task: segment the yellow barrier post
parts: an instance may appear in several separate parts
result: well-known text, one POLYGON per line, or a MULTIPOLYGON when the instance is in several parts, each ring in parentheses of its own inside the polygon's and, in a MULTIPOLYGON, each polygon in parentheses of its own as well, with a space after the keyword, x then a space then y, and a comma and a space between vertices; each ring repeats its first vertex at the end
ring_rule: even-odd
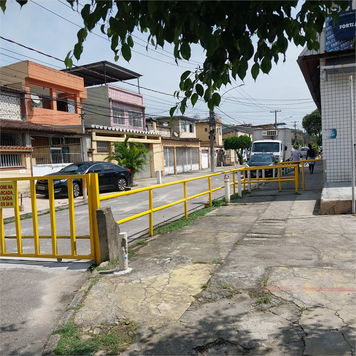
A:
POLYGON ((4 227, 3 214, 3 210, 4 209, 0 208, 0 225, 1 223, 0 230, 1 228, 0 233, 1 233, 0 237, 1 243, 1 254, 5 254, 6 253, 5 236, 4 227))
POLYGON ((278 171, 278 177, 279 187, 279 191, 282 191, 281 184, 281 174, 280 169, 281 169, 279 165, 277 169, 278 171))
POLYGON ((151 189, 149 189, 149 212, 150 210, 149 217, 149 236, 153 236, 153 190, 151 189))
MULTIPOLYGON (((71 249, 71 254, 75 256, 77 255, 76 241, 75 222, 74 204, 73 189, 73 178, 69 178, 67 179, 68 191, 68 197, 69 215, 70 229, 71 249)), ((83 182, 86 179, 82 179, 83 182)))
POLYGON ((304 169, 305 167, 303 162, 302 164, 302 182, 303 190, 305 190, 305 173, 304 169))
POLYGON ((188 219, 188 213, 187 198, 187 183, 185 180, 184 185, 184 201, 185 199, 184 205, 185 215, 185 219, 188 219))
POLYGON ((236 185, 235 176, 235 171, 231 172, 233 173, 233 192, 234 196, 236 194, 236 190, 235 183, 236 185))
POLYGON ((209 206, 212 206, 212 198, 211 183, 211 177, 210 175, 208 179, 209 187, 209 206))
POLYGON ((35 180, 31 180, 30 182, 31 198, 32 220, 34 239, 34 247, 36 256, 39 256, 40 254, 39 236, 38 223, 37 208, 36 191, 35 184, 35 180))
POLYGON ((99 265, 101 262, 101 256, 97 221, 96 210, 100 208, 99 191, 98 175, 95 173, 88 173, 89 179, 88 178, 89 187, 88 191, 90 192, 88 198, 88 202, 90 221, 90 231, 91 249, 91 253, 93 257, 94 255, 95 264, 99 265))
POLYGON ((22 254, 23 253, 22 246, 21 224, 20 223, 19 204, 18 197, 18 185, 17 181, 14 181, 15 202, 15 204, 14 210, 15 216, 16 233, 17 239, 17 250, 18 254, 22 254))
POLYGON ((57 238, 55 212, 54 190, 53 178, 48 178, 48 194, 50 210, 51 231, 52 245, 52 254, 57 257, 57 238))
POLYGON ((296 194, 298 192, 299 182, 299 161, 298 163, 295 167, 295 190, 296 194))

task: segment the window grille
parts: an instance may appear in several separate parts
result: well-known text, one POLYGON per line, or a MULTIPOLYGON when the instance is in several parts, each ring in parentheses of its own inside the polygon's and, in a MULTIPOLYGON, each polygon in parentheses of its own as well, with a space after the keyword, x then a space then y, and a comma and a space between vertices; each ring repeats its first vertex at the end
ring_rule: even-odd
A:
POLYGON ((18 167, 23 166, 21 156, 23 155, 17 154, 2 154, 1 153, 0 158, 1 156, 0 167, 18 167))
POLYGON ((113 123, 116 124, 123 125, 125 124, 124 111, 123 109, 117 108, 113 108, 113 123))
POLYGON ((0 145, 3 146, 22 146, 22 136, 21 134, 7 133, 1 133, 0 145))
POLYGON ((109 142, 105 141, 97 141, 97 152, 108 152, 109 150, 109 142))
POLYGON ((141 127, 142 129, 142 117, 141 113, 130 111, 129 112, 129 125, 132 126, 137 127, 141 127))

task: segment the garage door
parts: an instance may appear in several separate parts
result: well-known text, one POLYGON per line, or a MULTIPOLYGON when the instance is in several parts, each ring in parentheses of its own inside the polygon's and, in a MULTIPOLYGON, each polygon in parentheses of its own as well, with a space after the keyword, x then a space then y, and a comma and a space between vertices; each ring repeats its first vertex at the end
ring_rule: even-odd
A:
MULTIPOLYGON (((149 155, 147 155, 146 158, 148 162, 148 163, 142 170, 135 174, 135 179, 151 178, 151 156, 149 155)), ((147 144, 145 144, 145 147, 149 149, 149 145, 147 144)))
POLYGON ((174 156, 173 147, 164 147, 164 163, 165 175, 174 174, 174 156))
POLYGON ((205 169, 209 167, 209 151, 207 150, 202 150, 201 153, 201 169, 205 169))
POLYGON ((197 148, 186 148, 178 147, 176 148, 177 160, 177 173, 181 173, 199 170, 199 149, 197 148))

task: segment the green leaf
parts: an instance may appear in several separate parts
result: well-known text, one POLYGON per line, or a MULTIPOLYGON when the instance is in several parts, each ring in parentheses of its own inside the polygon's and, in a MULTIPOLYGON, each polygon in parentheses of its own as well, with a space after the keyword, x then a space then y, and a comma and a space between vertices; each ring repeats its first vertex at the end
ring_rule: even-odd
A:
POLYGON ((195 89, 198 95, 201 97, 204 95, 204 89, 202 85, 198 83, 197 85, 196 83, 195 89))
POLYGON ((257 77, 259 73, 259 65, 260 64, 256 63, 252 66, 251 71, 251 73, 254 80, 256 80, 257 77))
POLYGON ((128 36, 127 39, 127 43, 132 49, 134 45, 134 44, 133 40, 131 36, 128 36))
POLYGON ((180 110, 183 115, 186 109, 186 104, 187 98, 184 98, 181 102, 180 106, 180 110))
POLYGON ((183 58, 187 60, 190 58, 191 54, 191 50, 189 44, 187 42, 183 42, 180 49, 180 52, 183 58))
POLYGON ((263 73, 268 74, 270 71, 272 66, 271 62, 271 58, 268 57, 264 57, 261 64, 261 71, 262 69, 263 73))
POLYGON ((182 74, 180 79, 182 80, 180 81, 185 81, 185 80, 191 73, 191 71, 187 70, 189 71, 186 71, 182 74))
POLYGON ((208 88, 205 90, 204 99, 207 103, 210 99, 211 93, 211 92, 210 88, 208 88))
POLYGON ((72 68, 73 62, 71 58, 71 52, 73 51, 69 51, 66 57, 64 62, 66 66, 66 68, 72 68))
POLYGON ((0 6, 3 12, 4 13, 5 13, 6 7, 6 1, 0 1, 0 6))
POLYGON ((106 34, 105 29, 105 24, 102 24, 100 28, 102 33, 105 34, 106 34))
POLYGON ((212 101, 214 106, 219 106, 221 99, 221 98, 220 94, 216 93, 215 92, 212 96, 212 101))
POLYGON ((83 51, 83 46, 79 43, 77 43, 74 47, 73 53, 75 58, 78 60, 79 60, 81 55, 83 51))
POLYGON ((173 117, 175 112, 177 108, 177 106, 175 106, 171 108, 169 112, 171 117, 173 117))
POLYGON ((156 3, 155 1, 148 1, 147 4, 148 10, 150 14, 154 14, 157 8, 156 3))
POLYGON ((195 93, 191 96, 191 100, 192 106, 194 106, 198 99, 198 95, 199 94, 195 93))
POLYGON ((124 58, 127 62, 129 62, 131 58, 131 50, 129 45, 125 43, 122 46, 121 51, 124 58))

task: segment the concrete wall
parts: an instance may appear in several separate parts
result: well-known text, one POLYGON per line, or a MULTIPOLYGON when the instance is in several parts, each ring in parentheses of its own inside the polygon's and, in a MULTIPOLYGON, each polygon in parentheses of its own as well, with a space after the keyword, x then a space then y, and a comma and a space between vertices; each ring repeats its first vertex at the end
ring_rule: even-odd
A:
MULTIPOLYGON (((326 173, 326 182, 351 182, 351 129, 350 110, 351 104, 349 78, 353 74, 354 112, 356 116, 356 78, 355 71, 352 73, 327 73, 326 77, 321 77, 320 83, 321 99, 321 109, 323 136, 323 149, 324 169, 326 173), (336 138, 332 136, 336 133, 336 138)), ((356 142, 355 130, 353 134, 356 142)), ((323 60, 319 63, 323 66, 323 60)), ((353 125, 356 126, 356 121, 353 125)))
POLYGON ((108 86, 99 86, 97 87, 87 88, 87 92, 88 96, 87 100, 83 101, 84 117, 86 127, 87 126, 92 124, 99 125, 107 126, 111 126, 111 113, 109 100, 108 93, 108 86))
POLYGON ((0 119, 13 120, 21 120, 22 118, 21 105, 21 101, 20 97, 17 97, 13 94, 9 93, 5 94, 6 95, 0 93, 0 119))

